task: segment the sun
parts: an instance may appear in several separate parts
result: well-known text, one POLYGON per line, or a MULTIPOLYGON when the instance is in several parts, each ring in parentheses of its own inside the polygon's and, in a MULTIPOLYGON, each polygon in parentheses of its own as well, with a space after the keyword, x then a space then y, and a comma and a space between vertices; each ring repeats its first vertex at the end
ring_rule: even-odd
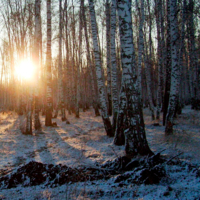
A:
POLYGON ((32 62, 30 61, 32 60, 27 59, 26 60, 22 60, 16 68, 16 74, 19 78, 27 80, 33 79, 34 75, 35 68, 32 62))

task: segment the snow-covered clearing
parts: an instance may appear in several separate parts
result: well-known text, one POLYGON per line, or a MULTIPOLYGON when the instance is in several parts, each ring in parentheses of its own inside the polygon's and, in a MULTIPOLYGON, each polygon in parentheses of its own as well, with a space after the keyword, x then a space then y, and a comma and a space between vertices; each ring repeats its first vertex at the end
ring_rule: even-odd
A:
MULTIPOLYGON (((154 126, 149 114, 148 110, 144 110, 147 138, 151 148, 155 153, 163 150, 162 155, 166 154, 170 158, 181 153, 183 153, 174 159, 184 161, 179 165, 166 165, 166 170, 168 175, 167 180, 162 180, 159 184, 149 185, 139 185, 124 183, 117 183, 114 181, 115 177, 105 180, 81 182, 73 184, 66 184, 58 187, 52 188, 43 185, 28 187, 19 186, 16 188, 0 190, 0 199, 96 199, 200 199, 200 178, 197 176, 200 164, 200 112, 191 110, 189 107, 186 107, 176 121, 175 130, 175 135, 166 137, 164 134, 164 126, 154 126), (188 169, 191 164, 193 169, 188 169)), ((116 158, 124 154, 124 147, 119 147, 112 144, 113 139, 106 136, 102 122, 101 117, 94 117, 93 109, 88 111, 80 113, 80 118, 78 119, 71 115, 67 116, 70 123, 69 125, 61 121, 60 118, 52 120, 57 123, 58 127, 46 127, 43 125, 41 132, 34 132, 34 135, 23 135, 20 130, 20 124, 24 123, 23 117, 11 112, 0 114, 0 177, 5 174, 10 173, 17 168, 31 161, 35 161, 50 164, 62 164, 72 167, 76 167, 82 165, 95 167, 97 163, 102 164, 107 160, 116 158)), ((41 117, 42 124, 44 124, 44 117, 41 117)))

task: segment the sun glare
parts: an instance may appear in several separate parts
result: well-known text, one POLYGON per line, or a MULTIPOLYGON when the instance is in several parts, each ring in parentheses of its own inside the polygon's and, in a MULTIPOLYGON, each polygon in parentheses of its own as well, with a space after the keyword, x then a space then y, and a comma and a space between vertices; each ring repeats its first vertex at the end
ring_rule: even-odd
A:
POLYGON ((28 80, 33 79, 34 73, 34 69, 35 69, 33 64, 30 60, 26 59, 28 60, 24 60, 19 63, 19 64, 16 68, 16 72, 17 76, 23 79, 24 79, 28 80))

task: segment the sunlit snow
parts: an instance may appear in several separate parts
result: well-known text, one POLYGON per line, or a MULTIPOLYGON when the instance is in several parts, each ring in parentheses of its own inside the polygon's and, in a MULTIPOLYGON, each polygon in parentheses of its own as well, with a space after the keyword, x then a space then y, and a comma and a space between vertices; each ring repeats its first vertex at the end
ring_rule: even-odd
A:
MULTIPOLYGON (((91 110, 80 113, 80 120, 71 115, 67 116, 70 123, 69 125, 59 119, 53 119, 57 123, 58 127, 46 127, 43 125, 41 132, 34 132, 34 135, 23 135, 20 130, 20 124, 24 121, 23 117, 12 112, 0 114, 0 173, 11 171, 31 161, 35 161, 50 164, 62 164, 72 167, 76 167, 81 165, 90 166, 94 166, 98 163, 101 164, 107 160, 116 158, 124 154, 124 146, 120 147, 113 145, 113 139, 106 136, 101 117, 95 117, 94 112, 91 110)), ((68 184, 54 188, 49 188, 42 185, 31 187, 19 187, 12 189, 5 189, 0 192, 0 199, 95 199, 194 199, 200 196, 200 179, 196 177, 194 172, 188 170, 186 166, 165 167, 169 174, 169 183, 164 180, 158 185, 136 185, 132 184, 121 186, 111 180, 113 179, 72 184, 68 184)), ((185 107, 182 114, 176 119, 174 129, 174 135, 167 137, 164 134, 164 127, 160 121, 160 126, 153 126, 149 110, 144 110, 147 138, 151 148, 155 152, 159 152, 163 150, 162 155, 166 154, 170 158, 176 155, 180 154, 177 158, 193 165, 199 166, 200 162, 200 112, 191 110, 189 107, 185 107)), ((44 124, 44 117, 41 117, 42 124, 44 124)))

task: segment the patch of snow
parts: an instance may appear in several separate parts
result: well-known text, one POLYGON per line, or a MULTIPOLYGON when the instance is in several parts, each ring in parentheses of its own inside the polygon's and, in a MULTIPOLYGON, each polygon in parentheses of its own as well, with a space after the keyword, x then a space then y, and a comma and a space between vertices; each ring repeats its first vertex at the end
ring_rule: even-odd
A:
MULTIPOLYGON (((159 152, 163 150, 162 155, 166 154, 170 157, 183 153, 177 158, 188 164, 181 166, 174 165, 170 166, 166 165, 166 169, 169 175, 168 180, 163 180, 159 185, 151 185, 119 184, 114 182, 114 179, 84 182, 64 185, 54 188, 49 188, 43 185, 38 186, 26 187, 19 186, 16 188, 0 190, 0 199, 28 199, 26 200, 39 199, 123 199, 199 199, 200 195, 200 179, 196 176, 196 172, 188 169, 189 164, 199 166, 200 162, 200 112, 191 110, 189 106, 183 109, 182 114, 176 119, 174 129, 175 127, 174 135, 167 137, 164 134, 164 127, 161 120, 159 122, 160 126, 154 126, 148 110, 144 110, 145 123, 147 139, 151 148, 154 152, 159 152)), ((50 164, 59 164, 66 165, 70 167, 76 167, 80 165, 91 166, 104 163, 106 160, 110 160, 124 155, 124 146, 121 147, 113 145, 113 139, 106 136, 101 117, 95 117, 93 111, 80 112, 80 118, 78 119, 71 115, 67 116, 70 123, 69 125, 59 119, 52 119, 57 123, 58 127, 42 127, 42 132, 36 132, 32 135, 23 135, 20 130, 20 126, 24 118, 11 112, 0 114, 0 167, 1 173, 14 171, 19 167, 31 161, 35 161, 50 164)), ((42 124, 44 124, 44 117, 41 117, 42 124)))

